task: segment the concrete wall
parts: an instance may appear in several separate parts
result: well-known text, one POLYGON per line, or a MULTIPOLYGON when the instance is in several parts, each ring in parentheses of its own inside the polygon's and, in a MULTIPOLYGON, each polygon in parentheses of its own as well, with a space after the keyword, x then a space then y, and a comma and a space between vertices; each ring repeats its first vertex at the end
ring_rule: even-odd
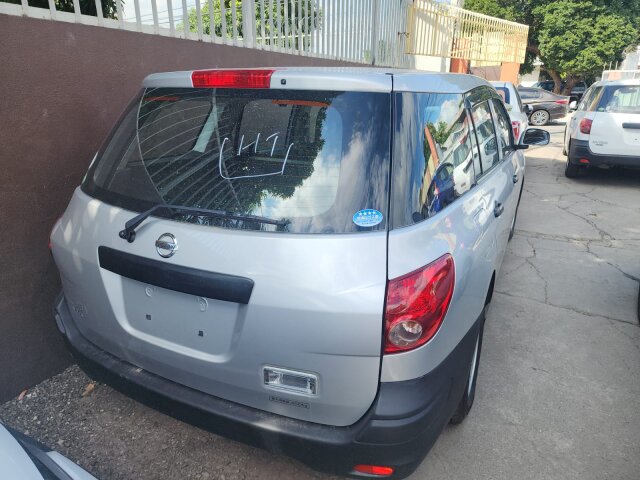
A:
POLYGON ((0 401, 10 398, 26 388, 62 370, 71 360, 55 327, 51 312, 53 300, 60 288, 58 275, 47 248, 51 226, 62 213, 102 140, 129 100, 139 88, 143 77, 152 72, 213 67, 244 67, 302 65, 346 65, 342 63, 308 58, 68 23, 0 15, 0 182, 0 224, 3 228, 0 261, 0 401))

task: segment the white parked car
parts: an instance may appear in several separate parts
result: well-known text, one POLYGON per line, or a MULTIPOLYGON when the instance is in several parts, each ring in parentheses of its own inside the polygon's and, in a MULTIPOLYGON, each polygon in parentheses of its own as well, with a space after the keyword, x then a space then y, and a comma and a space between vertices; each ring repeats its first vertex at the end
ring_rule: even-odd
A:
POLYGON ((566 177, 575 177, 581 169, 593 166, 640 166, 640 79, 597 82, 585 93, 565 130, 564 143, 564 152, 567 157, 565 172, 566 177))
POLYGON ((491 84, 497 91, 502 98, 504 102, 510 118, 513 130, 515 141, 519 141, 521 135, 527 128, 529 124, 528 116, 531 112, 531 106, 523 104, 517 89, 513 83, 507 82, 492 81, 491 84))

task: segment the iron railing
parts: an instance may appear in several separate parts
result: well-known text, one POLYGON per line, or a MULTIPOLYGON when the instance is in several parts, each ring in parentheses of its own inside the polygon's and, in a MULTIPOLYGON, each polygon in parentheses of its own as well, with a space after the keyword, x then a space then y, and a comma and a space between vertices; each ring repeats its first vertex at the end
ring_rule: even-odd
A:
POLYGON ((406 52, 412 54, 474 60, 480 62, 495 64, 506 62, 523 63, 525 57, 529 26, 496 18, 470 11, 454 6, 429 0, 415 0, 409 7, 409 15, 408 24, 411 28, 406 38, 406 52))
POLYGON ((61 3, 61 0, 0 0, 0 14, 18 15, 135 31, 146 33, 309 56, 347 61, 357 63, 406 68, 411 66, 411 57, 404 52, 403 36, 407 29, 407 11, 409 0, 161 0, 82 0, 96 3, 88 15, 86 4, 73 0, 73 9, 67 6, 70 2, 61 3))
POLYGON ((430 0, 0 0, 0 13, 79 23, 258 49, 383 66, 409 68, 414 64, 412 54, 466 59, 494 63, 524 61, 528 26, 502 20, 430 0))

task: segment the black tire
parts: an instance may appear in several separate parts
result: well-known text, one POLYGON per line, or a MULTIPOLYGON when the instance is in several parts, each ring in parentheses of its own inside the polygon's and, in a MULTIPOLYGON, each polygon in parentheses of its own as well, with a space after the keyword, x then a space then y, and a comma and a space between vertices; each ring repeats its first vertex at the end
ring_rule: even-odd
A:
POLYGON ((524 177, 522 180, 522 184, 520 190, 517 204, 516 209, 512 223, 508 239, 508 241, 511 241, 515 233, 515 228, 519 206, 522 195, 524 184, 524 177))
POLYGON ((450 420, 450 423, 456 425, 461 423, 467 416, 473 405, 475 397, 477 378, 480 360, 485 319, 486 306, 479 324, 477 336, 468 376, 468 381, 460 401, 450 420))
POLYGON ((579 174, 581 167, 570 162, 570 158, 568 157, 566 162, 565 171, 565 176, 568 178, 576 178, 579 174))

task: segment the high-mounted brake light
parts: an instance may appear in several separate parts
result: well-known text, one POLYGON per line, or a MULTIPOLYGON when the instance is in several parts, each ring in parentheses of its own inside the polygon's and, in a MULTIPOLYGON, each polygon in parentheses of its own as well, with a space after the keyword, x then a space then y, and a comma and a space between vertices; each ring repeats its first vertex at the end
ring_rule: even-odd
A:
POLYGON ((385 337, 384 350, 385 354, 410 350, 422 345, 431 339, 442 324, 452 297, 455 281, 455 271, 453 258, 450 254, 446 254, 435 261, 413 272, 388 282, 385 316, 385 337))
POLYGON ((593 120, 588 118, 584 118, 580 121, 579 128, 581 133, 589 135, 591 131, 593 120))
POLYGON ((365 474, 367 476, 375 476, 384 477, 392 475, 394 471, 394 467, 371 465, 366 465, 363 464, 354 466, 353 471, 355 473, 365 474))
POLYGON ((275 70, 206 70, 204 71, 196 71, 192 72, 192 81, 193 87, 216 88, 270 88, 270 79, 275 70))

